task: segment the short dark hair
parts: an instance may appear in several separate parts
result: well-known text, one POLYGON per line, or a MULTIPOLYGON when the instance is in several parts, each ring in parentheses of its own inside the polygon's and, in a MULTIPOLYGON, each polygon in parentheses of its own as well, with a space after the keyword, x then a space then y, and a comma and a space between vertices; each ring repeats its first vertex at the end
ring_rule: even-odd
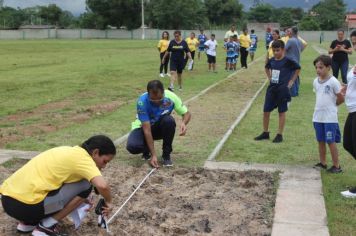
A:
POLYGON ((193 34, 195 37, 195 33, 193 32, 190 33, 193 34))
POLYGON ((176 30, 175 32, 174 30, 174 36, 176 34, 181 35, 181 31, 180 30, 176 30))
POLYGON ((151 80, 153 81, 149 81, 147 85, 147 91, 148 93, 151 92, 155 93, 159 91, 164 92, 164 88, 163 83, 159 80, 151 80))
POLYGON ((292 33, 295 35, 299 34, 298 33, 298 28, 295 26, 294 25, 291 29, 292 33))
POLYGON ((94 150, 97 149, 99 150, 99 155, 105 155, 109 154, 116 155, 116 148, 112 140, 108 137, 104 135, 96 135, 91 137, 83 143, 82 143, 81 147, 83 148, 91 155, 94 150))
POLYGON ((251 32, 252 34, 256 32, 255 31, 254 29, 251 29, 251 32))
POLYGON ((313 65, 316 66, 317 63, 320 62, 325 66, 327 67, 331 66, 332 62, 332 60, 330 56, 325 55, 321 55, 319 56, 313 61, 313 65))
POLYGON ((351 32, 350 37, 351 38, 352 37, 356 37, 356 30, 355 30, 351 32))
POLYGON ((211 34, 211 37, 215 37, 215 34, 211 34))
POLYGON ((285 45, 285 43, 281 40, 275 40, 274 42, 273 40, 272 47, 273 48, 279 48, 284 49, 285 45))
POLYGON ((342 29, 338 29, 337 33, 338 32, 340 32, 344 33, 344 30, 342 29))

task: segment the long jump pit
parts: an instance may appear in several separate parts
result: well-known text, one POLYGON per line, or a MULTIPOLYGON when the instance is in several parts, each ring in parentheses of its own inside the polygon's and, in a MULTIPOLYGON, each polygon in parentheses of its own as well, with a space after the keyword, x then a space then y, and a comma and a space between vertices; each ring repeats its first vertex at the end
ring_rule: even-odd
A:
MULTIPOLYGON (((278 173, 272 173, 254 170, 240 172, 227 170, 210 170, 202 168, 190 168, 175 167, 171 168, 161 168, 155 171, 144 183, 141 187, 109 225, 110 234, 97 226, 97 215, 91 210, 76 231, 69 217, 59 224, 61 229, 70 235, 155 235, 259 235, 271 235, 278 179, 278 173)), ((147 165, 136 167, 115 163, 111 163, 103 172, 104 176, 110 184, 113 194, 113 213, 119 208, 140 182, 151 170, 147 165)), ((1 220, 0 235, 19 235, 16 231, 16 221, 5 214, 1 208, 0 222, 1 220)), ((25 164, 22 159, 10 167, 0 166, 0 178, 1 182, 18 168, 25 164)), ((99 196, 94 196, 95 203, 99 200, 99 196)))

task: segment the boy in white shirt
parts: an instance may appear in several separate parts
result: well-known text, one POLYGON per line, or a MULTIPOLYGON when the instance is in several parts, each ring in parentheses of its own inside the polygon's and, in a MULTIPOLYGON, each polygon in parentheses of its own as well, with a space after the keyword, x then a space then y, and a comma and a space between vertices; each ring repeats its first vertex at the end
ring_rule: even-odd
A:
POLYGON ((326 158, 326 143, 328 144, 332 158, 333 166, 327 170, 330 173, 341 173, 342 171, 339 161, 336 143, 340 143, 341 139, 341 135, 338 123, 338 108, 337 106, 344 102, 344 97, 342 94, 340 82, 334 77, 330 73, 331 66, 332 62, 330 57, 322 54, 313 61, 318 76, 313 83, 314 92, 316 93, 316 102, 313 117, 313 122, 316 134, 316 138, 319 144, 319 152, 320 162, 313 166, 316 168, 327 169, 326 158))
POLYGON ((206 52, 208 60, 208 63, 209 73, 211 70, 212 69, 214 73, 218 73, 216 71, 216 51, 218 44, 216 40, 215 39, 215 34, 211 34, 211 39, 206 42, 205 43, 206 52))

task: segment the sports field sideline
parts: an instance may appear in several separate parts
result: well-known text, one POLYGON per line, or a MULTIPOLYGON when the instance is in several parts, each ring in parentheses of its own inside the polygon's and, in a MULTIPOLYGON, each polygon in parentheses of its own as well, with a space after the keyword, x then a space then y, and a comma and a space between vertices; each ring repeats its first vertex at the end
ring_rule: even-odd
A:
MULTIPOLYGON (((128 132, 135 115, 134 105, 137 96, 145 90, 146 81, 157 78, 159 61, 156 49, 156 41, 119 41, 109 40, 65 41, 38 41, 4 41, 0 50, 2 56, 0 84, 1 92, 0 125, 2 138, 0 144, 2 148, 41 151, 51 147, 62 145, 75 145, 81 142, 84 138, 96 133, 104 133, 115 139, 128 132)), ((264 94, 260 95, 243 121, 238 127, 218 158, 220 160, 300 165, 310 166, 317 161, 317 150, 311 121, 315 96, 312 91, 312 81, 315 77, 315 70, 311 61, 319 54, 311 48, 311 42, 302 56, 302 81, 301 96, 293 100, 287 120, 284 143, 276 145, 267 142, 257 143, 252 140, 261 130, 261 117, 264 94)), ((353 235, 355 222, 354 201, 341 198, 339 192, 356 182, 356 166, 340 145, 340 157, 344 173, 336 176, 322 172, 324 191, 327 209, 330 235, 353 235)), ((207 119, 217 108, 224 112, 224 107, 243 99, 240 95, 253 94, 264 81, 263 63, 261 60, 247 70, 237 74, 235 81, 216 88, 192 105, 197 108, 201 106, 213 109, 200 111, 207 119), (220 100, 225 94, 232 96, 230 100, 220 100), (218 105, 212 107, 208 105, 214 100, 218 105), (247 79, 254 82, 245 87, 247 79), (240 99, 234 100, 234 93, 240 99), (237 84, 240 79, 245 83, 237 84)), ((194 72, 185 72, 184 89, 179 95, 185 100, 217 81, 221 80, 230 74, 223 71, 224 53, 220 44, 218 54, 218 74, 208 73, 205 58, 197 62, 194 72)), ((208 136, 203 145, 194 143, 190 148, 199 147, 195 150, 186 152, 175 162, 182 166, 201 165, 206 155, 216 144, 218 137, 209 137, 209 129, 204 133, 208 136)), ((123 150, 119 148, 119 159, 133 164, 137 162, 125 154, 121 157, 123 150)), ((340 124, 344 124, 346 113, 345 106, 341 105, 339 114, 340 124)), ((188 144, 179 140, 176 150, 181 153, 188 144)), ((276 114, 272 114, 271 128, 272 133, 276 128, 276 114)), ((265 53, 261 46, 257 52, 256 59, 265 53)), ((210 120, 217 121, 226 117, 213 116, 210 120)), ((351 63, 355 61, 355 56, 351 56, 351 63)), ((228 114, 236 115, 233 110, 228 114)))

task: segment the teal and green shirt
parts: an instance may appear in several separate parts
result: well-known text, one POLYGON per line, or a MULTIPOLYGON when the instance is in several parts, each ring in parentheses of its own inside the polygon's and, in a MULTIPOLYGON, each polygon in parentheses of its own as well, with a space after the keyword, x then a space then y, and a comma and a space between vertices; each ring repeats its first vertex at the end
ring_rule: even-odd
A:
POLYGON ((137 102, 137 118, 132 124, 132 130, 134 129, 141 128, 142 122, 148 122, 152 125, 158 121, 162 116, 171 114, 173 110, 179 115, 184 115, 188 111, 187 107, 183 104, 182 100, 174 93, 168 90, 164 90, 164 96, 161 103, 159 105, 154 103, 150 101, 149 96, 147 92, 140 96, 137 102))

